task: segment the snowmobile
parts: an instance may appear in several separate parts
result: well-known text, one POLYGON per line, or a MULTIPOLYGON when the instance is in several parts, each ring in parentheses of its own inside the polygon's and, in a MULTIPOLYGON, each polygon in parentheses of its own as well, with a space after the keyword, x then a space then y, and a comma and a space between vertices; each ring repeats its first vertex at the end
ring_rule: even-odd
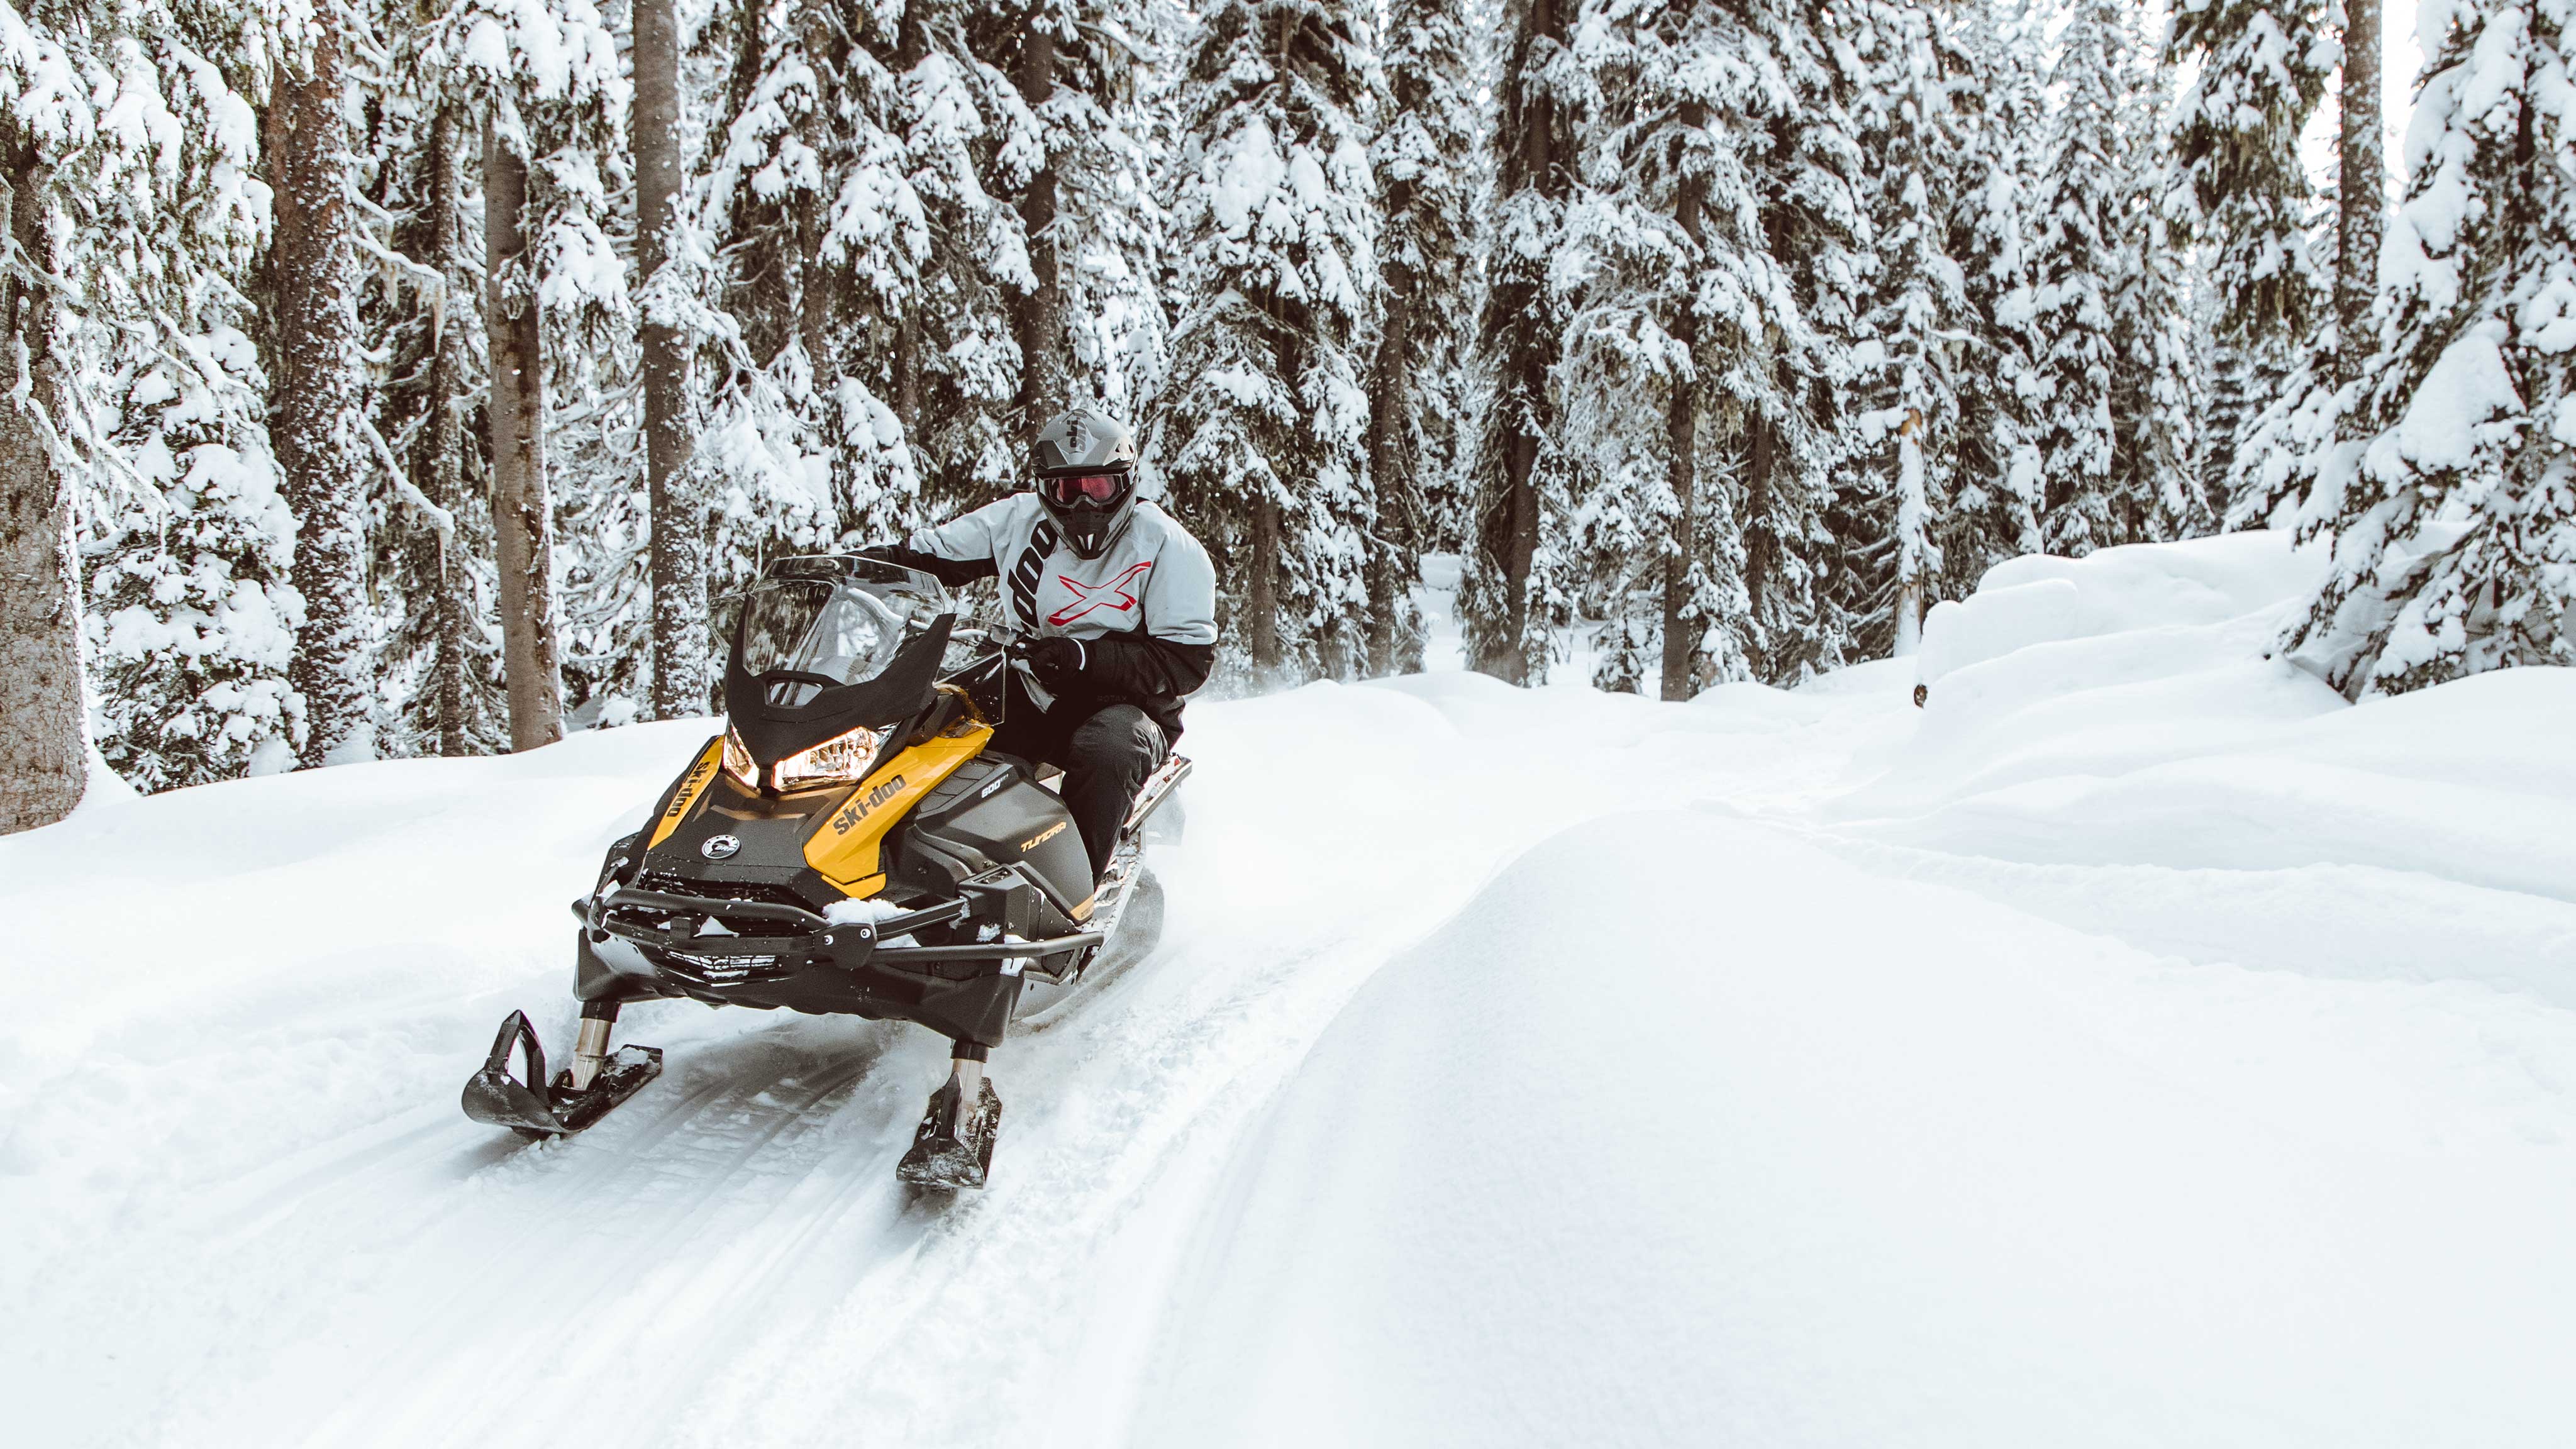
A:
POLYGON ((1141 786, 1099 881, 1069 812, 1032 763, 989 751, 1020 642, 1004 626, 962 627, 947 588, 926 573, 855 554, 778 559, 736 600, 722 688, 727 720, 660 797, 645 828, 612 844, 592 890, 579 900, 574 983, 581 1025, 570 1063, 549 1081, 543 1049, 524 1012, 511 1012, 462 1097, 467 1116, 538 1139, 579 1132, 633 1096, 661 1071, 658 1048, 608 1045, 622 1005, 655 997, 915 1022, 952 1039, 951 1073, 933 1094, 897 1176, 919 1187, 951 1190, 985 1185, 1002 1104, 984 1066, 1014 1022, 1049 1016, 1075 988, 1149 952, 1161 927, 1161 894, 1143 858, 1159 814, 1192 767, 1176 754, 1141 786))

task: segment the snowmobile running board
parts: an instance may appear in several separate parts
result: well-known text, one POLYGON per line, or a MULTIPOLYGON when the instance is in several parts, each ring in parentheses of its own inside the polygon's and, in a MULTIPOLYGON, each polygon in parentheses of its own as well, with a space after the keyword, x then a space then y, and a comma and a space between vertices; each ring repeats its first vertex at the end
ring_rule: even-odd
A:
POLYGON ((503 1023, 485 1065, 467 1082, 462 1099, 463 1110, 472 1120, 510 1128, 529 1138, 567 1135, 584 1130, 660 1074, 663 1054, 659 1048, 625 1046, 607 1058, 587 1089, 574 1091, 569 1071, 558 1075, 553 1084, 540 1090, 528 1084, 546 1082, 544 1055, 536 1033, 523 1012, 513 1011, 503 1023), (515 1045, 525 1047, 528 1081, 511 1077, 508 1060, 515 1045))

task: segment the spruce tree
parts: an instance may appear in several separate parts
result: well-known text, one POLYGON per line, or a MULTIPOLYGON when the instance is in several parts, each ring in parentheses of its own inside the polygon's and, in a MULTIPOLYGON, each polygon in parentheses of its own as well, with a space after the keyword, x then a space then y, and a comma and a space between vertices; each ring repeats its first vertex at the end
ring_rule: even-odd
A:
POLYGON ((2197 62, 2197 76, 2177 102, 2170 125, 2172 174, 2166 213, 2175 227, 2174 243, 2208 248, 2208 285, 2214 290, 2217 385, 2202 444, 2203 489, 2221 504, 2243 426, 2272 403, 2312 337, 2328 298, 2328 279, 2309 248, 2316 200, 2300 150, 2301 139, 2339 59, 2322 0, 2178 0, 2164 53, 2170 63, 2197 62))
POLYGON ((1573 134, 1580 99, 1579 78, 1565 50, 1575 0, 1509 0, 1504 13, 1509 32, 1496 88, 1498 113, 1492 144, 1496 158, 1486 297, 1477 343, 1478 365, 1490 378, 1482 429, 1470 468, 1469 552, 1457 602, 1472 667, 1518 684, 1544 677, 1549 628, 1563 618, 1566 601, 1555 585, 1562 520, 1570 515, 1572 463, 1552 442, 1559 430, 1552 378, 1563 348, 1564 312, 1547 274, 1564 232, 1567 183, 1578 161, 1573 134))
POLYGON ((1953 490, 1933 529, 1943 564, 1936 594, 1958 598, 1971 591, 1989 567, 2005 558, 2041 551, 2042 474, 2030 401, 2041 391, 2032 348, 2035 295, 2030 283, 2030 242, 2039 176, 2047 155, 2043 130, 2041 27, 2024 0, 1970 0, 1958 14, 1958 82, 1949 88, 1957 134, 1959 183, 1949 217, 1949 252, 1962 266, 1968 336, 1955 377, 1959 413, 1953 490))
POLYGON ((2122 539, 2111 502, 2115 454, 2113 298, 2131 220, 2122 142, 2122 115, 2133 40, 2127 9, 2113 0, 2080 0, 2060 42, 2049 83, 2058 94, 2058 115, 2040 188, 2032 251, 2034 368, 2031 407, 2044 491, 2040 518, 2043 548, 2052 553, 2079 555, 2122 539))
POLYGON ((1156 406, 1147 452, 1175 507, 1240 591, 1219 610, 1228 641, 1240 644, 1255 678, 1353 674, 1361 659, 1367 610, 1364 538, 1376 519, 1368 479, 1368 344, 1378 286, 1375 198, 1367 146, 1378 80, 1365 9, 1342 0, 1227 0, 1206 11, 1187 68, 1195 90, 1171 173, 1172 253, 1183 299, 1172 334, 1172 382, 1156 406))
POLYGON ((2349 696, 2416 689, 2481 671, 2515 665, 2576 663, 2576 299, 2576 129, 2564 115, 2564 80, 2576 33, 2558 9, 2466 0, 2454 6, 2420 86, 2405 158, 2411 181, 2386 239, 2378 348, 2311 442, 2305 464, 2317 477, 2298 518, 2302 537, 2332 539, 2332 569, 2316 600, 2283 640, 2292 657, 2349 696))
POLYGON ((1377 525, 1367 538, 1367 672, 1379 675, 1420 664, 1420 621, 1411 601, 1412 566, 1433 535, 1425 493, 1426 464, 1435 467, 1457 420, 1449 413, 1468 297, 1477 106, 1475 91, 1477 44, 1468 12, 1447 0, 1400 0, 1389 9, 1383 65, 1389 82, 1385 121, 1371 148, 1384 213, 1382 322, 1370 376, 1369 466, 1377 505, 1377 525))

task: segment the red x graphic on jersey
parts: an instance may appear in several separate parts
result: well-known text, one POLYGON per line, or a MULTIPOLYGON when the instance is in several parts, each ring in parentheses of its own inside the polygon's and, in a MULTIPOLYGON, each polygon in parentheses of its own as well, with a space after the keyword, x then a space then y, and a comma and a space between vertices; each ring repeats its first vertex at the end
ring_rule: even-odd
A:
POLYGON ((1108 607, 1123 613, 1135 608, 1137 600, 1125 587, 1150 569, 1152 561, 1143 561, 1130 566, 1115 578, 1102 585, 1086 585, 1065 574, 1058 574, 1058 582, 1075 596, 1075 602, 1049 615, 1048 624, 1060 627, 1075 621, 1097 608, 1108 607))

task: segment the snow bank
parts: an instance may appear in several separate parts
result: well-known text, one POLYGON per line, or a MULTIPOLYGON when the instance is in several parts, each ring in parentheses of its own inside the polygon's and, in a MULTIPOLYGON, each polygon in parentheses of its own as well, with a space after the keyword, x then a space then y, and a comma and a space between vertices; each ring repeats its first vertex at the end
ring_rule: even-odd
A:
POLYGON ((1240 1149, 1184 1264, 1135 1442, 1150 1444, 2332 1445, 2553 1444, 2576 1419, 2576 1386, 2558 1368, 2576 1347, 2576 1242, 2559 1227, 2576 1203, 2576 1100, 2493 1050, 2501 1032, 2523 1057, 2576 1050, 2576 1021, 2534 1022, 2509 1004, 2442 1014, 2360 983, 2292 983, 2231 969, 2177 968, 1943 888, 1879 881, 1758 827, 1673 810, 1582 825, 1522 858, 1421 946, 1375 975, 1336 1019, 1240 1149))

